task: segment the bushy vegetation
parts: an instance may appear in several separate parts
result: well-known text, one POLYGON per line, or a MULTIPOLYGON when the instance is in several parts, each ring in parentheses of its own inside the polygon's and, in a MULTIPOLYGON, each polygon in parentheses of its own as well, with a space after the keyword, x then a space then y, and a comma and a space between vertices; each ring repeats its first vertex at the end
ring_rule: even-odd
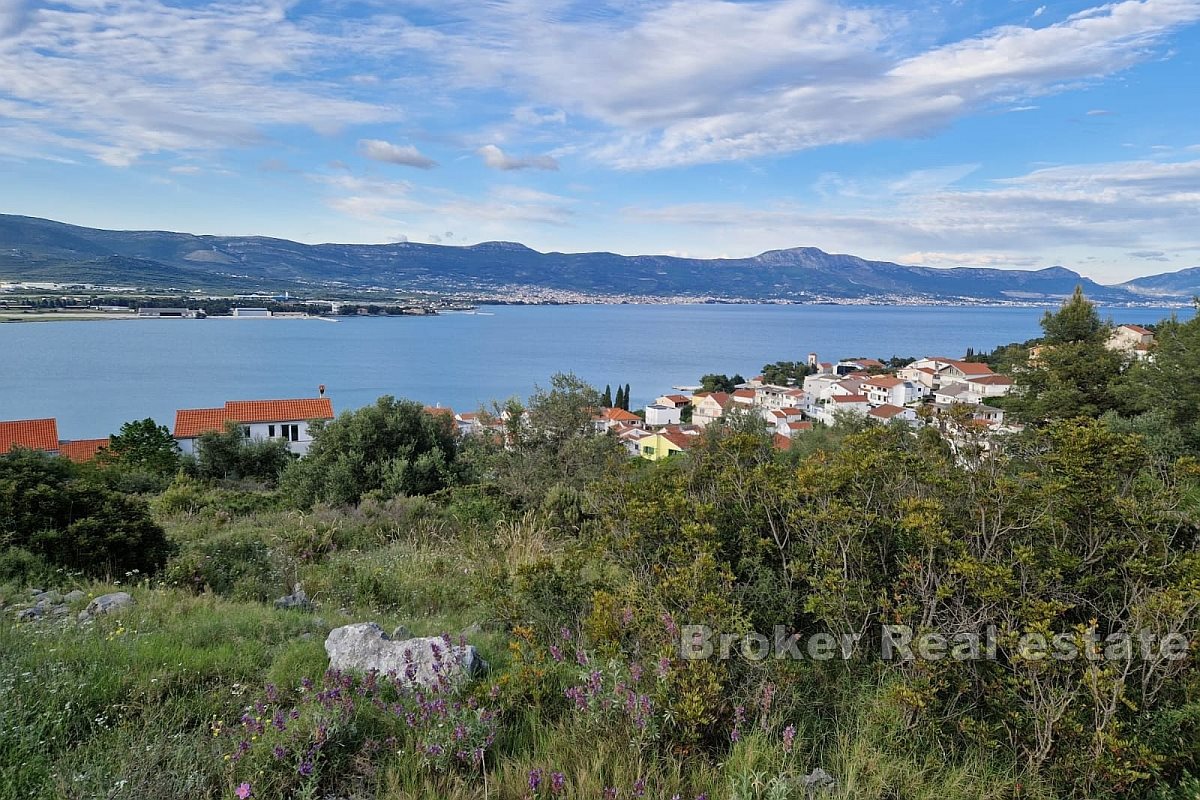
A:
MULTIPOLYGON (((494 410, 503 430, 458 442, 445 416, 390 398, 319 428, 310 456, 256 477, 240 469, 178 471, 146 500, 114 490, 113 471, 147 469, 123 456, 93 471, 26 452, 0 457, 0 604, 22 598, 33 582, 101 594, 122 582, 137 604, 91 622, 0 622, 0 796, 144 798, 732 798, 738 800, 1132 798, 1192 800, 1200 784, 1200 677, 1192 641, 1178 654, 1121 634, 1195 634, 1200 607, 1199 480, 1191 367, 1200 349, 1200 323, 1164 322, 1153 362, 1110 360, 1091 308, 1080 298, 1047 319, 1047 345, 1035 361, 1010 353, 1023 390, 1011 409, 1031 422, 1023 433, 969 451, 938 433, 854 422, 816 430, 783 453, 747 417, 705 436, 683 459, 630 463, 615 440, 591 432, 599 393, 570 375, 494 410), (416 695, 396 690, 388 676, 327 673, 322 641, 332 627, 366 620, 473 643, 490 662, 491 672, 461 690, 443 684, 416 695), (170 548, 131 580, 110 567, 91 583, 61 545, 95 535, 54 511, 92 491, 105 499, 91 515, 165 529, 170 548), (974 658, 904 658, 881 647, 881 630, 942 635, 945 652, 991 628, 991 651, 974 658), (691 658, 696 626, 738 637, 782 631, 785 657, 759 659, 735 646, 727 658, 691 658), (299 583, 316 607, 309 612, 271 607, 299 583), (1037 637, 1077 658, 1039 658, 1037 637), (823 661, 804 648, 813 641, 837 656, 823 661)), ((138 549, 110 546, 110 559, 138 549)))

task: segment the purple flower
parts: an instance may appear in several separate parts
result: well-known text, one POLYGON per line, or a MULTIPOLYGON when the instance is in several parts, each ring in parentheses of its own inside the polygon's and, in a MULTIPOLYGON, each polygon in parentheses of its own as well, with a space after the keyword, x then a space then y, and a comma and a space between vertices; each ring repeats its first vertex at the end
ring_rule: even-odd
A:
POLYGON ((314 767, 311 761, 304 761, 297 767, 298 774, 303 777, 307 777, 312 775, 314 767))
POLYGON ((552 794, 557 795, 561 794, 565 789, 565 777, 563 773, 559 772, 554 772, 551 776, 551 790, 552 794))
POLYGON ((246 782, 243 782, 236 788, 235 793, 240 800, 247 800, 253 796, 253 791, 250 783, 246 782))
POLYGON ((552 657, 555 662, 560 662, 564 659, 560 648, 554 645, 550 645, 549 649, 552 657))
POLYGON ((793 748, 796 731, 796 729, 794 725, 789 724, 784 730, 782 736, 784 752, 790 754, 793 748))
POLYGON ((536 793, 539 789, 542 781, 542 769, 536 768, 529 771, 528 780, 529 790, 536 793))

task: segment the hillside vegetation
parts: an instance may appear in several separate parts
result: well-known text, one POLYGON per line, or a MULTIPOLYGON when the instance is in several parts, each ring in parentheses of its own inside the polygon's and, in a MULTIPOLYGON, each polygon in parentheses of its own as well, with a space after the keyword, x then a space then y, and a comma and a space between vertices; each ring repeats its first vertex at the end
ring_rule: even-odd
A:
POLYGON ((1080 296, 1045 321, 1047 347, 1034 362, 1016 345, 988 356, 1012 370, 1022 388, 1008 408, 1030 424, 1005 441, 947 442, 938 432, 849 422, 812 431, 785 452, 746 420, 712 428, 688 455, 658 463, 631 461, 614 438, 589 433, 598 392, 565 374, 509 410, 502 435, 459 440, 446 417, 389 397, 323 426, 306 460, 229 433, 206 435, 200 461, 180 461, 165 430, 131 422, 99 463, 79 466, 29 451, 0 456, 0 768, 0 798, 644 798, 903 800, 1102 798, 1193 800, 1200 796, 1200 680, 1194 640, 1200 608, 1200 370, 1200 321, 1161 323, 1154 361, 1133 364, 1101 354, 1106 329, 1080 296), (468 685, 405 693, 388 675, 328 673, 324 637, 336 626, 364 621, 476 645, 491 669, 468 685), (878 642, 884 625, 953 637, 994 628, 991 656, 889 658, 878 642), (796 634, 800 647, 762 660, 736 646, 728 658, 693 658, 694 626, 732 636, 796 634), (60 613, 17 622, 35 590, 55 591, 60 613), (91 597, 129 591, 133 604, 79 621, 91 597), (1040 636, 1079 657, 1042 658, 1029 643, 1040 636), (311 602, 277 609, 298 583, 311 602), (1186 641, 1179 651, 1157 646, 1173 633, 1186 641))

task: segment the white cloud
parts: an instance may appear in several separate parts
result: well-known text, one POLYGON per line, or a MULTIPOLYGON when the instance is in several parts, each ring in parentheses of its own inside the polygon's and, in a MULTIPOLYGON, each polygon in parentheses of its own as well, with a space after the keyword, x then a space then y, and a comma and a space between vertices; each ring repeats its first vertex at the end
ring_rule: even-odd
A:
POLYGON ((1144 59, 1169 33, 1200 18, 1198 0, 1127 0, 1097 7, 1044 27, 1010 25, 920 52, 908 52, 906 16, 880 7, 844 6, 830 0, 668 0, 643 4, 599 3, 592 14, 576 13, 572 2, 508 2, 454 6, 472 24, 446 34, 437 52, 464 86, 503 87, 529 104, 564 109, 603 124, 605 129, 589 149, 593 156, 621 168, 650 168, 737 159, 847 142, 925 135, 977 110, 1058 91, 1077 82, 1106 77, 1144 59))
POLYGON ((437 162, 422 154, 416 147, 409 145, 397 145, 383 140, 373 139, 359 140, 359 151, 364 157, 381 162, 424 169, 430 169, 437 166, 437 162))
POLYGON ((558 162, 552 157, 547 155, 526 157, 517 157, 507 154, 499 147, 493 144, 489 144, 479 148, 478 153, 488 168, 503 171, 514 171, 530 169, 545 170, 558 170, 558 162))
POLYGON ((723 244, 735 235, 749 242, 777 242, 781 245, 809 244, 888 259, 926 260, 936 266, 961 261, 986 265, 990 254, 1000 254, 1016 267, 1026 263, 1054 263, 1062 250, 1104 253, 1123 264, 1140 252, 1180 251, 1200 246, 1200 160, 1174 162, 1136 161, 1050 167, 994 182, 989 188, 969 190, 942 189, 914 195, 894 195, 881 190, 875 202, 852 196, 853 204, 836 210, 800 205, 784 205, 763 209, 730 204, 686 204, 653 208, 632 206, 623 212, 627 221, 659 225, 679 225, 695 230, 720 230, 723 244), (965 256, 975 253, 986 257, 968 262, 965 256))
POLYGON ((1036 267, 1043 263, 1040 257, 1010 253, 980 252, 964 252, 952 253, 927 251, 910 253, 897 257, 898 263, 924 266, 947 267, 967 266, 974 267, 1009 268, 1025 268, 1036 267))
POLYGON ((0 39, 17 35, 27 24, 31 15, 31 10, 27 0, 0 0, 0 39))
POLYGON ((289 16, 290 2, 275 0, 183 7, 152 0, 66 0, 22 16, 20 3, 0 0, 0 26, 13 30, 13 8, 24 22, 14 35, 0 39, 0 92, 7 144, 48 155, 80 152, 115 166, 128 166, 147 154, 222 149, 266 141, 275 126, 307 127, 326 134, 346 126, 394 120, 398 112, 354 95, 324 79, 340 43, 346 48, 359 34, 353 31, 327 33, 289 16))

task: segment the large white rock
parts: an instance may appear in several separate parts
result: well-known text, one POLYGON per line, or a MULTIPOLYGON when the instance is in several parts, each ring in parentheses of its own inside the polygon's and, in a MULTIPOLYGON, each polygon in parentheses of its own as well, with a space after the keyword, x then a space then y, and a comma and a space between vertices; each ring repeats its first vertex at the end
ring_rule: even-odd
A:
POLYGON ((440 637, 423 637, 395 640, 373 621, 339 627, 330 632, 325 642, 325 649, 330 659, 330 669, 342 671, 368 672, 373 670, 382 675, 394 674, 397 683, 428 689, 436 687, 453 688, 486 671, 488 666, 474 646, 451 643, 440 637))

